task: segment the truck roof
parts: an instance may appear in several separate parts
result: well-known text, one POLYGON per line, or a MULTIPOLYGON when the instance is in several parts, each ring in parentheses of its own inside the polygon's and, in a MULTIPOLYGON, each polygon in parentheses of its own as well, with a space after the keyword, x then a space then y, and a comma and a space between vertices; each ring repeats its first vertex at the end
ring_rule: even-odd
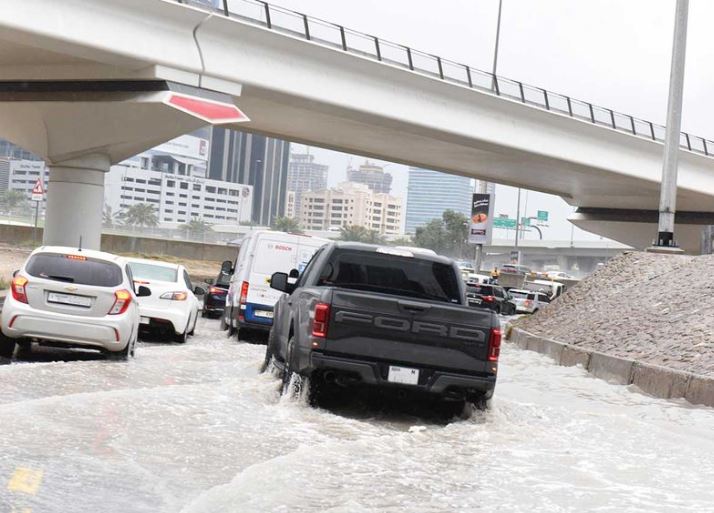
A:
POLYGON ((380 253, 431 261, 449 265, 453 264, 453 260, 447 257, 416 250, 412 251, 407 249, 384 245, 369 244, 365 243, 348 241, 335 241, 330 244, 339 249, 347 249, 361 251, 376 252, 380 253))

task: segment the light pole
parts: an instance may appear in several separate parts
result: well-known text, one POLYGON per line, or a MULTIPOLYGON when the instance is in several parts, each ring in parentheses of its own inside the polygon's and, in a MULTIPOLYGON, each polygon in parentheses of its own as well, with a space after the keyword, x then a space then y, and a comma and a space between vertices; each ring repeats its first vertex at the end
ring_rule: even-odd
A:
MULTIPOLYGON (((500 32, 502 8, 502 0, 499 0, 497 20, 495 43, 492 73, 492 88, 496 91, 496 78, 498 58, 498 53, 500 37, 500 32)), ((476 272, 480 271, 483 261, 483 244, 476 244, 475 263, 476 272)), ((477 180, 475 186, 474 192, 484 194, 488 192, 488 182, 481 180, 477 180)), ((495 206, 491 206, 492 210, 495 206)))
POLYGON ((685 66, 687 28, 688 14, 688 0, 677 0, 675 15, 675 22, 673 42, 668 102, 661 189, 660 195, 658 234, 654 249, 674 250, 677 246, 674 237, 674 228, 676 205, 678 158, 679 154, 684 76, 685 66))

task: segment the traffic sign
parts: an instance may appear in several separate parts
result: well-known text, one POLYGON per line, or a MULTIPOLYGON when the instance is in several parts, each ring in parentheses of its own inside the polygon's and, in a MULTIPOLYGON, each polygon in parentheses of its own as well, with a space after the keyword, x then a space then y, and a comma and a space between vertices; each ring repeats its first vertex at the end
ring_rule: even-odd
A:
POLYGON ((528 217, 522 217, 521 220, 521 225, 524 226, 530 226, 530 218, 528 217))
POLYGON ((511 229, 516 229, 516 220, 506 217, 500 217, 494 219, 494 225, 493 223, 494 228, 511 229))
POLYGON ((547 222, 549 214, 548 211, 537 210, 537 220, 540 222, 547 222))
POLYGON ((31 197, 32 201, 36 201, 38 202, 43 201, 44 197, 44 188, 42 178, 39 176, 32 190, 31 197))

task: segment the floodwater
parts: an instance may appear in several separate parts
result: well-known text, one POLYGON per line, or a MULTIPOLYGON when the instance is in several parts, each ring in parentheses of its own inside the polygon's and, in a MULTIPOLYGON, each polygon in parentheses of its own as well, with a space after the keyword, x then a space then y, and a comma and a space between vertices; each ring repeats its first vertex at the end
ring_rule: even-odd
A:
POLYGON ((141 343, 135 359, 127 363, 94 359, 91 353, 69 353, 39 348, 0 368, 0 512, 165 512, 169 513, 270 512, 549 512, 714 512, 714 409, 651 398, 589 377, 582 369, 558 367, 545 357, 507 345, 502 352, 501 374, 490 411, 476 413, 468 420, 440 421, 411 409, 385 410, 375 403, 343 404, 336 410, 314 409, 298 399, 281 398, 276 377, 258 373, 265 347, 228 340, 215 321, 202 321, 187 345, 141 343))

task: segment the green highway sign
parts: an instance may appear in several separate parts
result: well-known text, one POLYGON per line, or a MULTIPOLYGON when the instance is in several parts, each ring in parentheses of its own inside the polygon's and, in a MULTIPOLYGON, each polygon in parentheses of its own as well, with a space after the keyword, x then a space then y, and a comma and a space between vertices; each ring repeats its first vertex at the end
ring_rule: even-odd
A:
POLYGON ((521 220, 521 225, 524 226, 530 226, 530 218, 528 217, 522 217, 521 220))
POLYGON ((516 220, 509 218, 495 218, 493 221, 493 228, 512 229, 516 229, 516 220))
POLYGON ((547 222, 549 214, 548 211, 537 210, 537 220, 540 222, 547 222))

